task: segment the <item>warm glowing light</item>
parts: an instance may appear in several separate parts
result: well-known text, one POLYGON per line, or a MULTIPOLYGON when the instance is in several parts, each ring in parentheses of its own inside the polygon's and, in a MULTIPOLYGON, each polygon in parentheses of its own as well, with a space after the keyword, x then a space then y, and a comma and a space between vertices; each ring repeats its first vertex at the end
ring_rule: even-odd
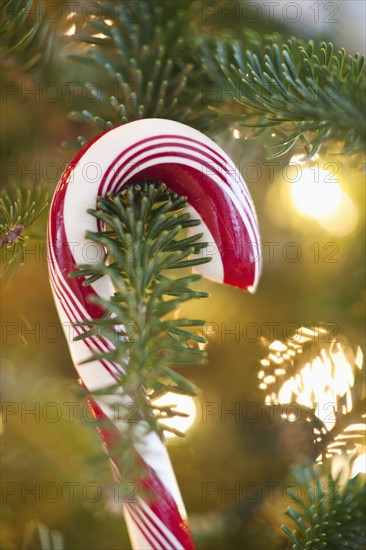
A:
POLYGON ((355 204, 345 192, 341 192, 341 202, 338 209, 330 215, 318 220, 321 226, 329 233, 338 237, 344 237, 351 234, 357 227, 359 219, 359 213, 355 204))
POLYGON ((347 426, 344 430, 344 432, 361 431, 366 431, 366 424, 356 423, 358 424, 354 424, 347 426))
POLYGON ((349 461, 347 457, 343 455, 336 454, 332 459, 331 464, 331 471, 333 478, 337 479, 340 486, 344 486, 350 478, 349 465, 349 461))
MULTIPOLYGON (((191 428, 195 421, 197 413, 196 405, 194 400, 192 397, 169 392, 164 395, 154 400, 152 404, 162 407, 170 405, 176 405, 174 409, 178 412, 184 413, 189 416, 183 417, 179 416, 175 416, 171 418, 165 418, 160 421, 165 425, 171 427, 183 433, 185 433, 191 428)), ((179 437, 166 430, 165 435, 167 439, 176 438, 179 437)))
POLYGON ((269 346, 269 349, 273 351, 278 351, 282 352, 287 350, 287 346, 282 342, 278 340, 274 340, 269 346))
POLYGON ((293 178, 292 185, 292 200, 295 207, 299 212, 313 218, 321 219, 330 215, 336 212, 340 205, 342 197, 342 193, 338 182, 333 173, 321 167, 316 163, 312 166, 308 166, 300 161, 299 156, 291 158, 290 166, 296 167, 293 178))
POLYGON ((351 477, 354 477, 360 473, 366 473, 366 453, 361 453, 354 461, 352 467, 352 472, 351 477))
MULTIPOLYGON (((265 404, 298 404, 314 411, 314 415, 322 422, 318 427, 314 427, 315 442, 321 443, 324 436, 328 436, 340 418, 352 412, 357 403, 353 403, 355 385, 360 386, 359 373, 363 368, 364 360, 360 345, 355 349, 345 342, 334 340, 328 344, 326 338, 324 338, 325 345, 319 345, 314 353, 305 350, 300 354, 304 344, 318 344, 320 334, 324 337, 329 333, 321 327, 301 327, 295 333, 292 339, 285 342, 273 341, 268 347, 269 352, 266 358, 260 361, 262 367, 258 374, 260 389, 265 390, 265 404), (282 362, 282 366, 277 366, 282 362)), ((361 472, 366 473, 366 455, 365 451, 366 435, 366 412, 360 416, 355 415, 354 423, 349 423, 333 435, 330 441, 324 440, 325 447, 318 455, 317 462, 321 463, 325 458, 331 461, 332 476, 339 478, 341 484, 361 472)), ((295 422, 299 419, 297 413, 284 411, 280 416, 288 422, 295 422)), ((312 421, 312 414, 305 420, 312 421)))
POLYGON ((75 34, 76 26, 75 24, 72 24, 68 30, 65 34, 67 36, 71 36, 75 34))
POLYGON ((331 469, 333 477, 338 479, 340 486, 344 485, 350 479, 361 473, 366 474, 366 453, 362 447, 352 451, 348 451, 344 453, 339 452, 331 456, 331 469))
POLYGON ((336 415, 334 411, 336 409, 337 397, 345 395, 351 410, 352 402, 350 389, 353 385, 354 377, 351 366, 348 361, 342 349, 338 344, 334 344, 331 350, 328 351, 329 355, 322 349, 319 356, 315 357, 311 363, 306 363, 298 375, 284 382, 278 393, 278 401, 281 403, 288 403, 294 401, 294 395, 297 403, 312 408, 316 402, 317 406, 315 414, 321 421, 325 423, 328 430, 332 428, 336 421, 336 415))
POLYGON ((290 161, 286 179, 291 183, 291 201, 296 210, 303 215, 317 220, 322 227, 329 233, 335 236, 344 237, 350 234, 356 229, 359 219, 359 213, 357 207, 350 197, 341 189, 333 162, 321 163, 317 158, 312 163, 301 161, 301 155, 295 155, 290 161))
POLYGON ((233 136, 235 139, 239 139, 241 137, 241 133, 238 129, 234 129, 233 132, 233 136))
POLYGON ((295 423, 297 419, 297 415, 296 415, 293 413, 288 414, 286 413, 282 413, 281 416, 284 419, 288 422, 295 423))
MULTIPOLYGON (((345 399, 345 407, 344 414, 353 408, 351 389, 354 383, 354 372, 351 364, 348 359, 344 349, 338 342, 334 342, 330 347, 320 349, 318 354, 309 361, 305 362, 297 373, 284 380, 276 393, 269 401, 285 404, 294 402, 309 408, 316 407, 315 414, 325 425, 327 430, 333 429, 336 421, 337 405, 339 396, 345 399)), ((277 376, 285 376, 284 362, 288 357, 292 357, 302 351, 302 345, 313 340, 315 336, 314 329, 303 327, 297 331, 296 341, 286 344, 276 340, 268 346, 269 352, 266 359, 261 360, 262 369, 257 376, 261 381, 260 388, 266 390, 268 396, 277 376)), ((362 351, 358 347, 356 355, 358 363, 362 365, 362 351)), ((317 328, 323 333, 323 329, 317 328)))

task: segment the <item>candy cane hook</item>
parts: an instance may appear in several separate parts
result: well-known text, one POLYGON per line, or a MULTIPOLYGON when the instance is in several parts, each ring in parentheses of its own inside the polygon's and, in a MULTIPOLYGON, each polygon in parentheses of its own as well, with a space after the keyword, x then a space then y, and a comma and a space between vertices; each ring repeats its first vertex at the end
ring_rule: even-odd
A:
MULTIPOLYGON (((67 276, 80 264, 96 262, 97 245, 89 243, 85 238, 86 230, 97 231, 101 229, 96 219, 87 213, 87 208, 96 208, 96 199, 109 193, 116 194, 126 185, 145 179, 164 182, 174 193, 187 196, 190 207, 202 221, 205 240, 212 244, 217 252, 212 261, 197 268, 205 277, 251 291, 256 289, 261 269, 260 243, 257 220, 250 195, 240 174, 228 156, 211 140, 199 132, 180 123, 162 119, 147 119, 130 123, 106 132, 82 149, 64 172, 55 192, 49 215, 48 238, 48 254, 51 285, 61 321, 69 338, 69 347, 77 373, 86 389, 91 392, 112 386, 123 372, 123 367, 107 360, 94 361, 82 364, 94 352, 107 351, 112 345, 106 338, 92 336, 84 340, 74 341, 75 337, 83 332, 84 328, 72 326, 70 339, 70 324, 103 316, 102 308, 89 302, 90 295, 98 295, 108 300, 114 293, 112 283, 105 277, 88 287, 83 287, 80 279, 71 279, 67 276)), ((142 484, 151 488, 156 498, 150 500, 137 496, 137 503, 124 502, 123 507, 133 549, 194 549, 187 522, 184 506, 165 446, 155 433, 151 433, 135 446, 136 459, 143 462, 148 473, 142 484)), ((109 427, 100 431, 107 450, 123 437, 123 423, 114 422, 110 402, 106 398, 89 401, 96 418, 108 419, 109 427)), ((100 249, 100 260, 104 252, 100 249)))

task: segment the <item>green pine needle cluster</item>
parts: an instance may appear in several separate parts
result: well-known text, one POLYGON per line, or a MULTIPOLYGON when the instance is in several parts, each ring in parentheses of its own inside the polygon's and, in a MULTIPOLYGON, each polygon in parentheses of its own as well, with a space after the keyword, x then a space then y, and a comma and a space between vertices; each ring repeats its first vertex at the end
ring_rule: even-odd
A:
POLYGON ((197 226, 201 221, 193 219, 185 210, 187 199, 173 193, 164 184, 142 183, 129 186, 121 194, 98 199, 97 209, 88 211, 104 225, 104 231, 88 232, 86 237, 102 246, 106 252, 105 262, 81 266, 72 276, 85 278, 83 284, 88 285, 105 276, 112 280, 116 294, 109 300, 98 298, 97 302, 105 309, 104 318, 84 321, 85 332, 78 338, 87 338, 92 335, 102 335, 117 345, 111 351, 96 355, 92 359, 107 359, 121 365, 124 371, 115 389, 130 397, 137 408, 137 417, 149 424, 150 428, 162 433, 162 429, 168 429, 158 421, 176 414, 174 407, 156 408, 157 417, 152 414, 152 400, 168 391, 183 394, 194 395, 197 389, 191 382, 170 367, 175 364, 190 365, 205 362, 207 353, 198 346, 206 340, 190 328, 202 326, 203 321, 171 317, 178 307, 189 299, 206 297, 207 293, 190 288, 201 276, 181 273, 180 269, 205 263, 210 260, 201 253, 208 244, 201 242, 202 234, 181 235, 182 230, 197 226), (173 269, 174 277, 168 275, 173 269))
POLYGON ((325 475, 313 467, 304 469, 298 467, 293 474, 298 485, 296 491, 288 491, 289 496, 298 504, 297 508, 289 507, 286 514, 295 524, 295 528, 289 528, 283 524, 282 529, 291 541, 293 550, 317 550, 323 548, 335 550, 343 550, 347 548, 354 550, 363 550, 366 545, 366 506, 365 477, 362 473, 341 485, 339 475, 335 479, 331 474, 325 475))
POLYGON ((270 146, 274 151, 271 158, 286 154, 299 140, 305 147, 307 159, 313 156, 328 142, 334 142, 341 151, 347 153, 365 153, 366 127, 364 117, 366 105, 366 84, 364 56, 347 54, 343 48, 336 53, 332 44, 323 42, 316 46, 313 41, 305 43, 295 37, 282 44, 281 37, 274 35, 265 41, 254 40, 248 50, 240 40, 230 44, 219 40, 212 46, 202 42, 202 61, 210 77, 217 87, 215 96, 210 92, 213 101, 211 107, 215 108, 215 104, 227 102, 225 113, 230 109, 232 120, 243 126, 256 128, 255 136, 264 131, 276 134, 276 139, 272 139, 270 146))
MULTIPOLYGON (((165 118, 185 123, 207 133, 218 131, 217 123, 218 115, 208 110, 202 102, 201 87, 191 50, 191 42, 189 38, 189 20, 187 16, 188 3, 184 9, 179 9, 182 3, 160 2, 119 3, 106 1, 100 1, 98 16, 94 21, 84 22, 83 27, 72 39, 81 43, 82 55, 70 55, 70 61, 88 66, 88 73, 93 81, 84 84, 88 89, 88 93, 93 99, 93 112, 89 110, 75 111, 69 115, 73 120, 91 124, 98 133, 131 121, 146 118, 165 118)), ((89 140, 81 135, 79 142, 83 145, 89 140)))
POLYGON ((27 241, 30 237, 27 231, 36 221, 46 209, 48 204, 48 198, 46 193, 39 187, 34 190, 29 190, 22 191, 17 187, 15 193, 11 194, 5 191, 0 195, 0 238, 1 260, 1 267, 0 276, 5 273, 11 264, 15 265, 18 263, 23 264, 25 260, 26 248, 27 241))
POLYGON ((54 40, 50 23, 44 16, 46 2, 43 0, 37 2, 33 0, 5 0, 0 8, 0 36, 1 40, 0 53, 0 60, 4 66, 16 66, 17 70, 43 70, 52 58, 54 40))

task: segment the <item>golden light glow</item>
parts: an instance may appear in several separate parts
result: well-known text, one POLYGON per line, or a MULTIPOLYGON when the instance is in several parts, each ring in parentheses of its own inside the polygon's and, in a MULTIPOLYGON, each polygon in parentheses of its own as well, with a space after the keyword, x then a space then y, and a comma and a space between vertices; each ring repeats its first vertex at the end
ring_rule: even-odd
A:
POLYGON ((241 133, 238 129, 234 129, 233 131, 233 135, 234 139, 239 139, 241 137, 241 133))
MULTIPOLYGON (((177 405, 173 408, 177 411, 187 414, 188 416, 184 417, 176 416, 172 418, 166 418, 161 421, 163 424, 171 427, 183 433, 185 433, 191 428, 195 421, 197 414, 196 403, 192 397, 168 392, 165 395, 154 400, 153 404, 162 407, 170 405, 177 405)), ((176 435, 166 430, 165 435, 167 439, 178 438, 176 435)))
POLYGON ((71 36, 75 34, 76 27, 77 26, 73 23, 65 34, 67 36, 71 36))
POLYGON ((354 461, 352 467, 352 472, 351 477, 354 477, 360 473, 366 473, 366 453, 361 453, 354 461))
POLYGON ((344 237, 351 234, 357 227, 359 219, 359 213, 355 204, 345 192, 341 191, 341 202, 339 208, 334 212, 328 216, 327 216, 317 220, 323 228, 329 233, 338 237, 344 237))
POLYGON ((319 220, 336 212, 340 206, 342 195, 338 180, 332 172, 320 166, 318 162, 311 166, 305 163, 300 161, 301 156, 294 156, 290 162, 290 166, 296 166, 291 192, 293 204, 300 213, 319 220))
POLYGON ((311 362, 307 362, 297 375, 292 377, 284 382, 278 393, 278 402, 283 404, 296 401, 299 404, 311 408, 316 405, 316 416, 324 423, 329 431, 335 425, 336 419, 335 411, 337 403, 337 396, 345 396, 349 411, 352 407, 352 400, 350 390, 354 382, 354 375, 350 364, 340 344, 334 343, 328 351, 322 349, 319 356, 314 357, 311 362))
MULTIPOLYGON (((268 356, 260 361, 262 368, 258 374, 260 388, 265 391, 265 404, 297 404, 313 410, 315 415, 322 423, 323 427, 314 427, 315 440, 320 443, 324 435, 334 428, 340 417, 353 411, 353 386, 360 383, 357 372, 363 369, 363 353, 360 346, 354 349, 343 341, 329 341, 329 335, 326 330, 320 327, 302 327, 295 332, 292 339, 285 342, 275 341, 268 346, 268 356), (310 343, 319 343, 320 337, 324 338, 325 345, 320 345, 314 354, 304 350, 302 345, 310 343)), ((358 472, 365 471, 366 413, 361 415, 358 422, 346 425, 341 431, 334 436, 317 458, 317 462, 321 462, 324 456, 331 461, 333 475, 340 475, 343 481, 355 476, 358 472)), ((284 410, 281 415, 287 422, 297 422, 297 414, 284 410)), ((306 420, 311 422, 311 415, 306 420)))
POLYGON ((296 422, 297 418, 297 415, 293 413, 288 414, 286 413, 282 413, 281 416, 284 419, 288 422, 292 422, 290 423, 296 422))
POLYGON ((337 176, 338 168, 334 162, 320 162, 318 158, 310 163, 301 161, 301 155, 295 155, 290 162, 286 180, 290 182, 290 192, 292 204, 299 213, 310 218, 316 219, 323 229, 335 236, 344 237, 350 234, 356 229, 359 219, 359 213, 355 204, 344 190, 342 190, 337 176))
POLYGON ((273 351, 277 351, 282 352, 287 350, 287 346, 282 342, 278 340, 274 340, 269 346, 269 349, 273 351))
MULTIPOLYGON (((334 427, 336 420, 336 412, 338 398, 343 396, 344 404, 342 414, 351 411, 353 406, 351 388, 353 387, 355 378, 353 366, 350 362, 342 345, 336 341, 326 348, 321 348, 316 356, 305 362, 296 374, 286 378, 285 362, 291 357, 302 354, 302 345, 313 340, 317 336, 313 329, 302 327, 297 331, 296 338, 286 343, 275 341, 269 345, 267 358, 261 360, 262 369, 258 374, 261 389, 266 390, 266 403, 276 403, 285 404, 294 402, 309 408, 316 407, 315 414, 325 425, 328 431, 334 427), (272 390, 277 376, 285 378, 276 393, 272 390)), ((355 354, 354 361, 356 368, 361 369, 363 361, 362 349, 358 346, 355 354)), ((317 327, 318 337, 327 334, 325 330, 317 327)), ((353 430, 354 426, 349 428, 353 430)))

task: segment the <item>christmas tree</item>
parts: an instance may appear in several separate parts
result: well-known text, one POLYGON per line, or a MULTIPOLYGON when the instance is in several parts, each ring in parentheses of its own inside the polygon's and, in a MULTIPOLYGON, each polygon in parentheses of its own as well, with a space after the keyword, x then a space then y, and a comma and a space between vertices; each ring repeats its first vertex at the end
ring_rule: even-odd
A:
MULTIPOLYGON (((2 84, 2 182, 0 236, 2 259, 2 491, 1 548, 107 549, 132 547, 127 524, 139 520, 147 541, 149 529, 134 508, 137 498, 152 503, 161 497, 156 485, 143 482, 151 473, 135 451, 152 437, 167 448, 185 505, 195 547, 204 549, 365 548, 365 485, 364 290, 364 212, 365 105, 364 28, 364 5, 360 2, 272 2, 180 0, 128 1, 6 0, 0 10, 2 84), (200 171, 213 182, 192 210, 190 178, 174 189, 176 176, 144 174, 118 193, 99 193, 90 204, 74 181, 75 225, 84 217, 96 228, 81 235, 88 247, 71 270, 64 250, 56 247, 63 224, 56 203, 88 150, 97 169, 109 151, 100 145, 107 136, 122 155, 134 134, 132 128, 146 128, 160 139, 171 127, 177 141, 197 130, 210 139, 195 137, 195 153, 211 159, 200 171), (243 177, 255 204, 261 235, 261 246, 245 232, 254 223, 250 212, 222 211, 213 175, 220 151, 232 160, 224 168, 234 185, 243 177), (86 383, 77 384, 71 350, 89 345, 91 360, 116 366, 115 383, 91 389, 86 383), (88 313, 68 323, 56 313, 49 277, 58 303, 59 266, 74 292, 85 292, 88 313), (219 246, 219 238, 242 221, 230 251, 219 246), (202 218, 216 220, 217 237, 207 234, 202 218), (214 272, 222 260, 227 276, 200 277, 214 272), (111 292, 91 297, 92 289, 104 284, 111 292), (234 279, 236 269, 247 279, 234 279), (110 419, 117 425, 115 439, 110 419), (97 260, 90 253, 103 251, 97 260)), ((162 143, 165 155, 173 155, 178 144, 162 143)), ((175 545, 167 534, 166 547, 191 548, 190 542, 175 545)), ((156 528, 148 547, 162 547, 156 528)), ((74 296, 68 293, 64 308, 70 308, 74 296)))

